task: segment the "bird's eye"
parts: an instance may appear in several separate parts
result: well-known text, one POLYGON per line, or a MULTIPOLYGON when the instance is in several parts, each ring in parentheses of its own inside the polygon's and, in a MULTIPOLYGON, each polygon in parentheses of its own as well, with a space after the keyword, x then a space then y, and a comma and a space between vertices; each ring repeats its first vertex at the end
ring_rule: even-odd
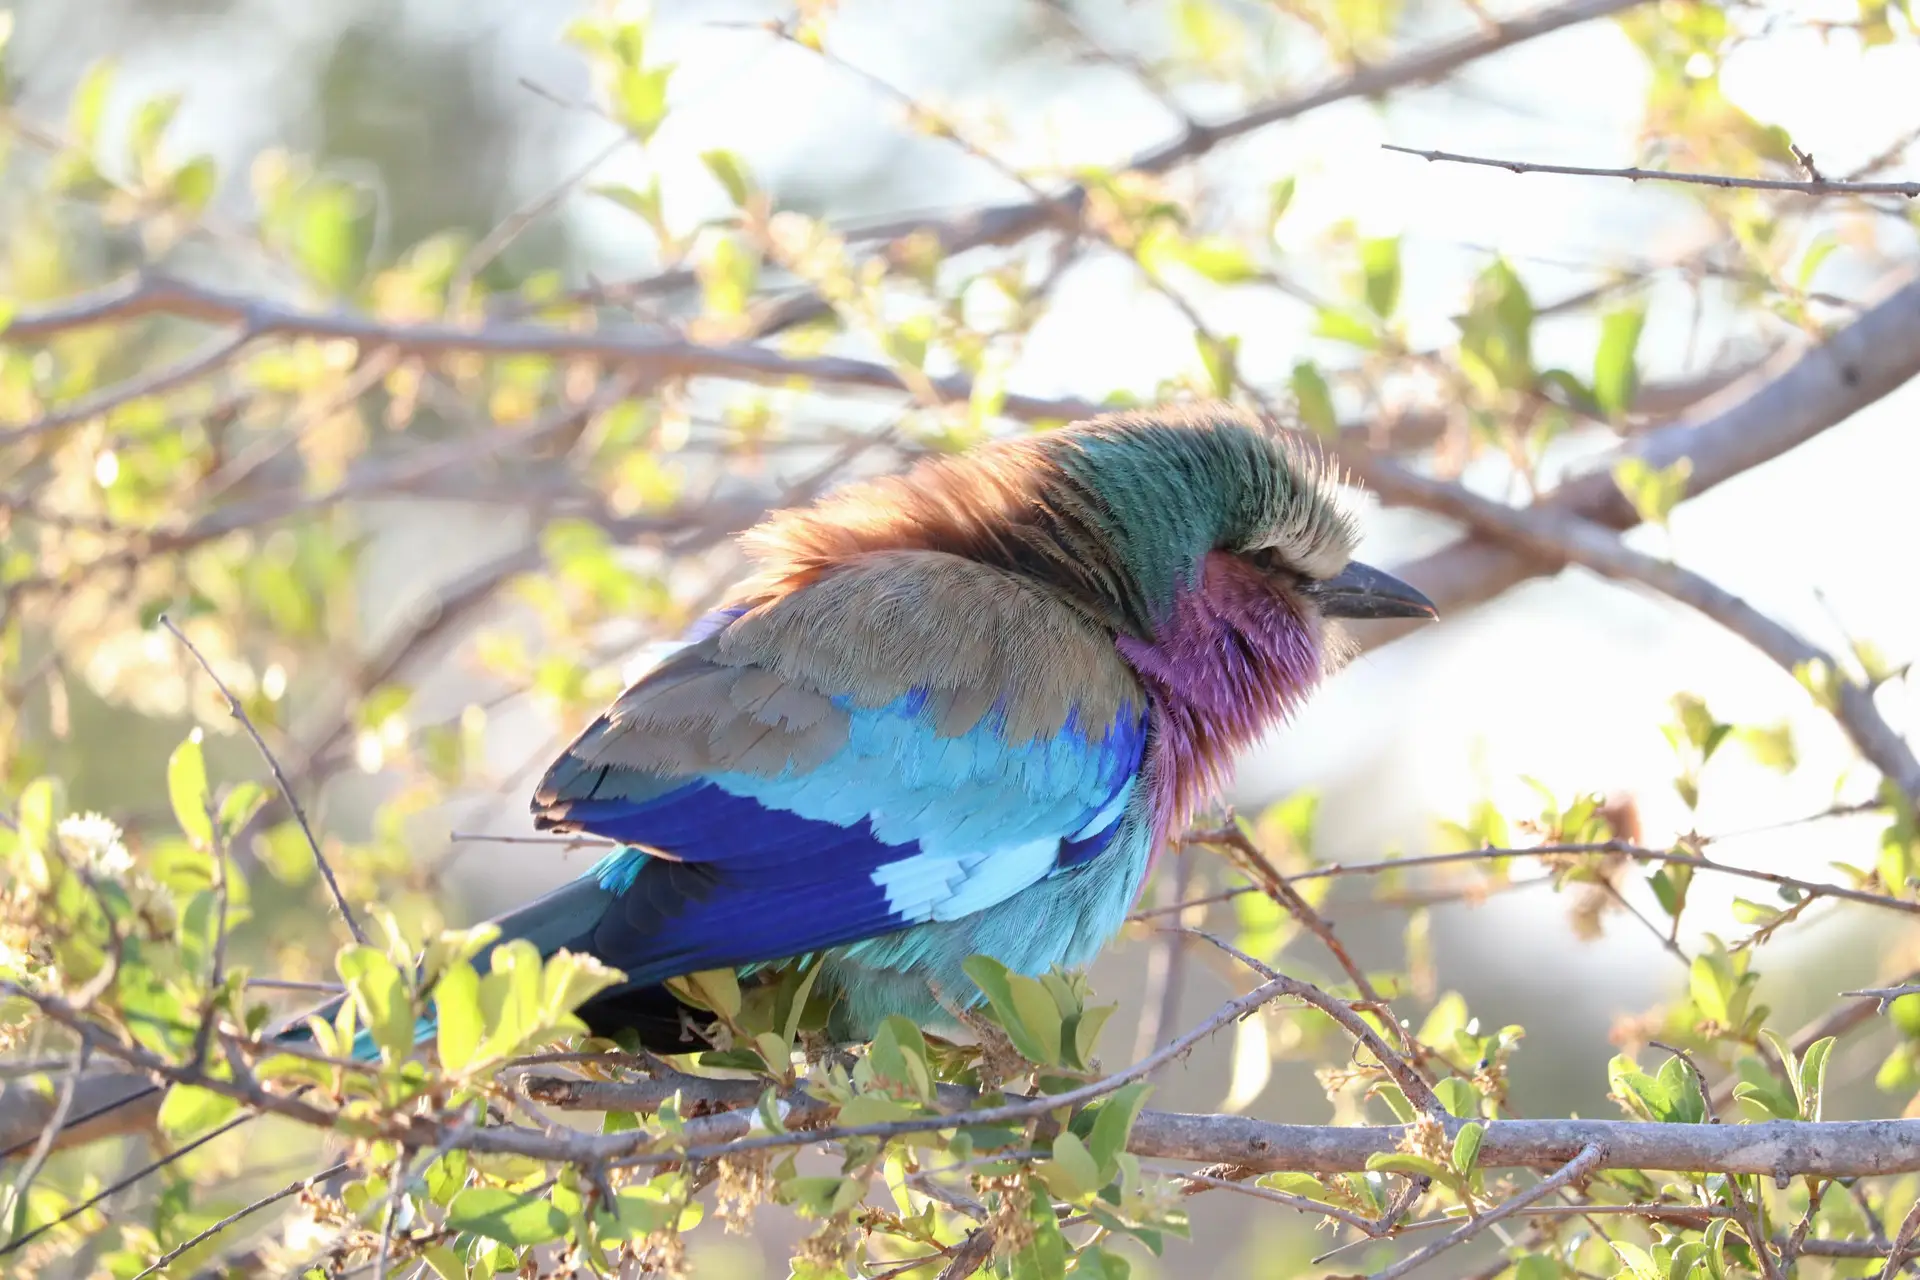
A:
POLYGON ((1245 553, 1245 558, 1266 575, 1296 583, 1305 582, 1305 576, 1288 561, 1278 548, 1264 547, 1245 553))

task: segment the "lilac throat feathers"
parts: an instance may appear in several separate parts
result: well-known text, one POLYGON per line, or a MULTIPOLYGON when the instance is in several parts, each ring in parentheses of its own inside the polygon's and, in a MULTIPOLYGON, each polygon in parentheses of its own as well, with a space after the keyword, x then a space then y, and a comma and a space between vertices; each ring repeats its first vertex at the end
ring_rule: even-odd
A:
POLYGON ((1252 568, 1232 556, 1211 552, 1203 562, 1198 584, 1177 594, 1173 612, 1153 641, 1119 636, 1118 650, 1138 674, 1153 703, 1156 734, 1146 768, 1156 790, 1156 855, 1168 834, 1183 829, 1202 800, 1220 784, 1234 756, 1285 717, 1317 684, 1324 668, 1319 630, 1252 568))

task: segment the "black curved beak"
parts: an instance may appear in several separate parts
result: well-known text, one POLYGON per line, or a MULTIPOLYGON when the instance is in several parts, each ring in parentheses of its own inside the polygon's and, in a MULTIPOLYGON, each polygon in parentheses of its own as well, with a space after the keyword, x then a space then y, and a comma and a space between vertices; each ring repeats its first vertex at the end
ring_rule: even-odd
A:
POLYGON ((1437 608, 1427 597, 1406 582, 1371 566, 1355 561, 1334 577, 1309 585, 1305 591, 1316 603, 1325 617, 1356 619, 1437 618, 1437 608))

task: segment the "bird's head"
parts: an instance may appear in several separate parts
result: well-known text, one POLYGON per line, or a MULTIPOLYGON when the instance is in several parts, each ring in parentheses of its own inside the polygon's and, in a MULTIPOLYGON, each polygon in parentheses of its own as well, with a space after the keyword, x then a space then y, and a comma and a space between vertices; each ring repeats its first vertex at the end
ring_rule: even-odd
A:
POLYGON ((919 464, 903 474, 852 485, 810 508, 777 514, 748 535, 746 544, 764 570, 752 591, 800 579, 862 552, 914 548, 944 551, 1013 571, 1044 583, 1123 637, 1145 642, 1163 639, 1197 597, 1268 597, 1284 614, 1317 631, 1332 619, 1433 618, 1436 607, 1412 586, 1352 558, 1358 530, 1340 501, 1338 476, 1320 452, 1297 435, 1275 431, 1229 407, 1213 406, 1117 413, 919 464))

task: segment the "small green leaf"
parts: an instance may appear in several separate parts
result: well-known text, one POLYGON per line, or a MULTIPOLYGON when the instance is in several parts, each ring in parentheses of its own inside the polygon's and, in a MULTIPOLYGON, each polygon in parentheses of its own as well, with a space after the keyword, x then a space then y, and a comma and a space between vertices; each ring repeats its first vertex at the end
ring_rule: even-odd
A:
POLYGON ((443 1069, 457 1076, 473 1058, 484 1034, 479 997, 481 981, 471 964, 463 960, 448 965, 434 988, 433 997, 436 1010, 437 1053, 443 1069))
POLYGON ((1426 1157, 1406 1152, 1377 1152, 1367 1158, 1366 1167, 1369 1172, 1389 1172, 1412 1176, 1422 1176, 1445 1182, 1449 1180, 1447 1171, 1436 1161, 1426 1157))
POLYGON ((1479 1114, 1480 1106, 1480 1096, 1471 1083, 1458 1077, 1449 1077, 1438 1082, 1434 1087, 1434 1093, 1450 1114, 1468 1120, 1479 1114))
POLYGON ((1729 985, 1718 968, 1706 954, 1695 956, 1690 968, 1690 996, 1703 1015, 1724 1027, 1729 1021, 1728 1003, 1731 993, 1729 985))
MULTIPOLYGON (((998 961, 983 955, 976 955, 963 962, 963 969, 987 997, 990 1005, 1017 1051, 1033 1063, 1050 1064, 1044 1044, 1024 1023, 1017 1008, 1010 979, 1014 976, 998 961)), ((1058 1018, 1057 1009, 1053 1010, 1053 1017, 1058 1018)), ((1049 997, 1048 1006, 1053 1007, 1049 997)))
POLYGON ((211 800, 202 743, 202 732, 196 727, 170 755, 167 774, 169 796, 177 822, 189 839, 204 847, 211 845, 212 827, 210 812, 211 800))
POLYGON ((1692 459, 1684 457, 1667 467, 1657 470, 1643 459, 1629 455, 1620 459, 1613 468, 1613 477, 1617 486, 1643 521, 1663 526, 1667 524, 1672 511, 1686 495, 1692 474, 1692 459))
POLYGON ((1401 289, 1401 241, 1399 237, 1363 240, 1360 246, 1360 256, 1364 281, 1364 295, 1369 309, 1382 320, 1390 317, 1397 307, 1401 289))
POLYGON ((1469 1122, 1461 1127, 1455 1138, 1452 1151, 1452 1162, 1455 1169, 1464 1175, 1475 1167, 1485 1134, 1485 1126, 1478 1122, 1469 1122))
POLYGON ((1378 334, 1371 320, 1334 308, 1324 308, 1317 313, 1313 332, 1316 336, 1346 343, 1365 349, 1372 349, 1378 345, 1378 334))
POLYGON ((1597 404, 1609 418, 1617 421, 1626 413, 1638 388, 1637 347, 1646 317, 1645 301, 1637 301, 1609 313, 1603 318, 1601 339, 1595 358, 1592 391, 1597 404))
POLYGON ((1096 1190, 1104 1183, 1097 1163, 1081 1140, 1071 1132, 1062 1130, 1054 1139, 1052 1160, 1041 1166, 1043 1175, 1048 1177, 1049 1185, 1056 1195, 1068 1199, 1077 1199, 1096 1190))
POLYGON ((1290 207, 1297 190, 1297 178, 1290 176, 1272 183, 1269 192, 1268 233, 1271 238, 1274 229, 1290 207))
POLYGON ((158 1115, 158 1122, 162 1130, 174 1139, 180 1139, 206 1131, 228 1119, 238 1110, 238 1103, 228 1096, 199 1086, 176 1084, 169 1088, 158 1115))
POLYGON ((1057 1065, 1060 1061, 1063 1021, 1058 1005, 1040 982, 1021 974, 1009 973, 1008 982, 1017 1016, 1041 1049, 1042 1056, 1038 1061, 1047 1065, 1057 1065))
POLYGON ((1110 1179, 1147 1097, 1152 1091, 1152 1085, 1146 1082, 1136 1082, 1119 1089, 1098 1107, 1088 1142, 1089 1151, 1098 1165, 1103 1181, 1110 1179))
POLYGON ((752 175, 745 163, 737 153, 722 148, 701 152, 701 160, 708 170, 726 191, 733 204, 737 207, 745 205, 756 188, 752 175))
POLYGON ((1822 1117, 1824 1085, 1828 1062, 1837 1037, 1829 1036, 1816 1041, 1808 1047, 1799 1066, 1798 1076, 1800 1087, 1801 1119, 1812 1122, 1820 1121, 1822 1117))
POLYGON ((1207 375, 1209 394, 1224 400, 1231 397, 1238 381, 1237 362, 1240 340, 1237 335, 1220 338, 1197 330, 1195 336, 1196 347, 1207 375))
POLYGON ((1608 1242, 1635 1280, 1664 1280, 1660 1270, 1651 1257, 1639 1246, 1630 1242, 1614 1240, 1608 1242))
POLYGON ((1308 1174, 1295 1172, 1277 1172, 1264 1175, 1257 1179, 1256 1184, 1289 1194, 1324 1201, 1328 1196, 1327 1188, 1318 1178, 1308 1174))
POLYGON ((446 1210, 446 1226, 453 1231, 471 1232, 510 1246, 526 1246, 544 1243, 560 1238, 569 1226, 568 1217, 544 1195, 523 1194, 492 1187, 470 1187, 459 1193, 446 1210))
POLYGON ((89 66, 72 96, 70 111, 70 131, 77 146, 85 152, 95 146, 117 72, 117 63, 111 59, 102 59, 89 66))
POLYGON ((1290 385, 1295 397, 1297 409, 1303 424, 1320 436, 1330 438, 1338 434, 1338 425, 1330 387, 1315 365, 1310 361, 1299 361, 1294 365, 1290 378, 1290 385))
POLYGON ((623 67, 617 72, 613 88, 613 107, 616 120, 630 130, 643 142, 651 138, 667 114, 667 89, 674 67, 670 64, 656 68, 623 67))
POLYGON ((1189 268, 1211 281, 1222 284, 1239 283, 1256 276, 1257 269, 1246 249, 1230 238, 1209 236, 1193 241, 1184 247, 1181 258, 1189 268))
POLYGON ((390 958, 382 951, 369 946, 355 945, 343 949, 336 962, 337 970, 348 988, 372 1038, 388 1061, 397 1061, 406 1057, 413 1043, 414 1017, 404 980, 390 958))
POLYGON ((670 982, 669 986, 698 1007, 711 1011, 730 1021, 737 1019, 741 1008, 741 998, 737 975, 732 969, 698 972, 670 982))

